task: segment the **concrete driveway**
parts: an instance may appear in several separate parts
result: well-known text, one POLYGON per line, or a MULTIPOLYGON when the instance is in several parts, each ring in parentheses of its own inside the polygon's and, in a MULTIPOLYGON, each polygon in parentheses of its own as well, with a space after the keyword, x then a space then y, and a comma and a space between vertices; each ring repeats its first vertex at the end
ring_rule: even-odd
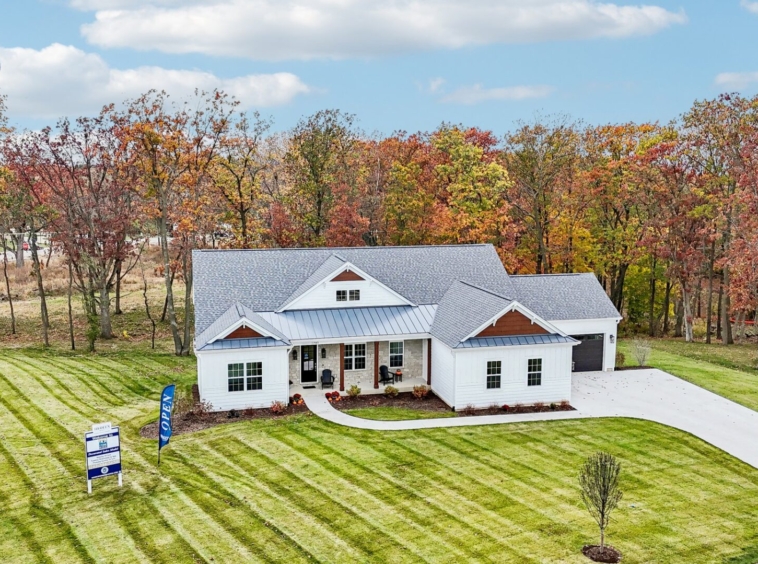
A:
POLYGON ((573 378, 572 404, 577 411, 502 415, 398 421, 377 421, 354 417, 333 408, 320 390, 306 390, 303 394, 306 404, 313 413, 334 423, 350 427, 381 431, 387 431, 500 424, 596 417, 628 417, 654 421, 688 432, 721 449, 758 469, 758 413, 660 370, 628 370, 613 372, 574 373, 573 378))
POLYGON ((691 433, 758 469, 758 412, 752 410, 660 370, 628 370, 609 373, 576 373, 573 380, 572 404, 582 415, 591 417, 614 416, 630 417, 654 421, 691 433))

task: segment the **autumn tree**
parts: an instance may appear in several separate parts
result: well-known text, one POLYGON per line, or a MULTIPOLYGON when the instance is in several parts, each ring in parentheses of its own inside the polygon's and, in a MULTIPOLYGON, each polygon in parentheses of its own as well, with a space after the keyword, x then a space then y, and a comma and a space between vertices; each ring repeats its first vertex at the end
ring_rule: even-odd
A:
POLYGON ((182 104, 174 104, 165 92, 151 91, 130 103, 125 116, 128 120, 127 137, 140 178, 136 186, 146 211, 156 222, 161 251, 166 291, 166 311, 174 343, 175 355, 188 355, 191 347, 191 305, 192 285, 191 250, 203 245, 209 228, 209 213, 215 213, 211 194, 209 172, 217 156, 222 137, 227 134, 238 104, 220 92, 195 92, 194 107, 188 101, 182 104), (176 269, 181 270, 185 281, 183 330, 179 329, 173 288, 176 269))
POLYGON ((513 238, 508 214, 510 207, 507 201, 507 191, 513 185, 505 168, 497 159, 497 153, 487 154, 487 147, 491 147, 495 137, 478 144, 475 137, 486 133, 476 130, 464 131, 457 127, 443 126, 431 138, 432 147, 442 155, 441 162, 435 166, 435 174, 440 185, 440 194, 445 214, 438 213, 437 219, 446 242, 459 244, 472 243, 492 243, 504 258, 513 250, 512 244, 513 238))
POLYGON ((563 202, 573 183, 578 157, 579 136, 576 125, 567 118, 560 116, 546 121, 529 124, 520 123, 516 131, 505 136, 505 163, 514 186, 508 191, 508 200, 512 207, 514 220, 520 224, 523 234, 526 250, 533 260, 533 271, 538 274, 554 272, 552 232, 565 213, 570 213, 563 202))
POLYGON ((79 118, 72 124, 67 118, 60 121, 54 131, 49 127, 25 136, 26 154, 30 156, 29 165, 22 172, 26 181, 34 186, 33 193, 38 203, 54 210, 49 223, 53 241, 60 244, 71 264, 77 287, 82 295, 90 326, 87 333, 90 350, 94 350, 95 338, 113 338, 111 318, 111 293, 122 264, 132 256, 133 246, 132 239, 138 232, 138 222, 134 215, 134 194, 131 189, 136 180, 136 171, 129 160, 128 151, 123 140, 123 121, 111 107, 106 107, 96 118, 79 118))
POLYGON ((629 267, 641 256, 639 244, 644 234, 645 217, 644 197, 650 177, 643 168, 650 162, 644 160, 644 154, 652 138, 659 134, 655 125, 629 123, 622 125, 607 125, 586 129, 583 141, 583 155, 577 186, 587 204, 586 222, 594 244, 593 261, 596 272, 605 283, 611 299, 619 311, 623 310, 625 281, 629 267))
POLYGON ((263 205, 261 185, 263 173, 271 164, 267 155, 264 137, 270 126, 270 122, 261 118, 256 111, 250 116, 244 115, 219 139, 218 152, 213 162, 209 175, 215 189, 221 195, 226 206, 224 216, 233 227, 234 240, 233 246, 237 248, 250 248, 261 244, 262 228, 260 214, 263 205))
POLYGON ((731 314, 730 265, 727 259, 735 234, 735 224, 739 211, 737 207, 739 203, 738 182, 744 168, 745 124, 756 112, 756 101, 745 98, 737 94, 724 94, 713 100, 697 101, 689 111, 682 116, 682 134, 688 145, 688 154, 704 180, 706 189, 714 195, 718 205, 714 224, 717 252, 714 263, 721 265, 721 280, 723 289, 720 303, 722 338, 724 344, 733 343, 730 318, 731 314))
POLYGON ((353 115, 336 110, 322 110, 298 123, 290 133, 288 150, 284 157, 283 167, 289 184, 283 195, 282 203, 298 228, 300 239, 298 243, 307 246, 322 246, 326 244, 325 236, 335 202, 334 187, 343 184, 351 185, 352 173, 349 169, 350 158, 358 138, 353 115))

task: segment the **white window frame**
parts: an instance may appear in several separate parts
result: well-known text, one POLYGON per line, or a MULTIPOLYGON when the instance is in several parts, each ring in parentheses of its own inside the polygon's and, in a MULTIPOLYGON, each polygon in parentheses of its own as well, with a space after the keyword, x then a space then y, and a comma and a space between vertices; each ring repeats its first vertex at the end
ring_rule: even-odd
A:
POLYGON ((351 360, 351 368, 344 368, 344 372, 350 372, 357 371, 366 370, 367 364, 367 356, 368 348, 366 343, 351 343, 347 344, 344 344, 344 348, 345 352, 343 359, 343 367, 345 366, 345 362, 349 357, 351 360), (364 358, 364 368, 355 368, 355 360, 358 358, 364 358), (359 356, 355 355, 356 346, 364 346, 364 354, 359 356), (348 356, 347 352, 349 346, 352 354, 348 356))
POLYGON ((339 289, 335 291, 335 298, 336 302, 347 302, 348 300, 348 291, 344 289, 339 289), (340 294, 344 292, 344 299, 340 299, 340 294))
MULTIPOLYGON (((227 363, 227 385, 226 387, 227 393, 237 393, 245 391, 245 364, 244 360, 243 362, 231 362, 227 363), (230 390, 231 380, 241 380, 242 388, 233 390, 230 390), (242 366, 241 374, 236 374, 233 376, 229 375, 232 369, 231 366, 242 366)), ((235 387, 237 384, 235 382, 235 387)))
POLYGON ((503 371, 503 364, 502 360, 498 359, 488 359, 485 364, 485 390, 498 390, 502 389, 503 371), (498 386, 494 387, 490 387, 488 384, 488 380, 490 376, 499 376, 498 386), (497 373, 490 374, 490 363, 499 363, 499 372, 497 373))
POLYGON ((352 302, 361 300, 361 290, 359 289, 350 289, 348 292, 348 301, 352 302))
POLYGON ((401 369, 404 368, 404 362, 405 352, 404 341, 391 341, 388 345, 388 358, 389 368, 401 369), (392 356, 400 356, 402 361, 400 365, 392 365, 392 356), (398 345, 397 344, 401 345, 401 352, 393 355, 392 350, 392 344, 398 345))
POLYGON ((542 385, 542 379, 544 368, 544 363, 543 358, 531 358, 527 360, 527 387, 536 387, 542 385), (530 377, 533 375, 539 375, 539 383, 535 384, 530 384, 530 377), (539 370, 532 370, 530 367, 530 363, 533 361, 539 361, 539 370))
POLYGON ((252 392, 258 392, 263 390, 263 362, 259 360, 252 360, 250 361, 228 362, 227 365, 227 393, 252 392), (242 379, 242 389, 234 390, 229 390, 229 383, 231 379, 242 379), (230 366, 242 365, 242 371, 241 376, 236 374, 233 378, 229 376, 230 366), (261 387, 256 389, 252 387, 252 378, 260 378, 261 387), (255 364, 260 364, 260 374, 255 374, 255 364))
POLYGON ((263 391, 263 361, 250 361, 245 363, 245 391, 263 391), (252 388, 252 378, 260 378, 260 388, 252 388), (260 374, 254 374, 255 370, 254 364, 260 365, 260 374))

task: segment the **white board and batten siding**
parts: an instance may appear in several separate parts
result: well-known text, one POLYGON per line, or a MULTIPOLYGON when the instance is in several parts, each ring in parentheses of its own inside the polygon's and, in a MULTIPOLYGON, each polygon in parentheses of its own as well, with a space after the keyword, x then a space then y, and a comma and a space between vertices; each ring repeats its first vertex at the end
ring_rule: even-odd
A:
POLYGON ((603 359, 603 371, 613 371, 615 368, 618 320, 607 317, 606 319, 568 320, 550 321, 550 323, 568 335, 581 335, 604 334, 603 359), (611 343, 611 335, 613 338, 611 343))
MULTIPOLYGON (((547 404, 571 399, 571 376, 572 344, 557 344, 545 346, 501 347, 455 350, 455 377, 454 407, 459 410, 469 405, 478 408, 507 404, 512 406, 517 403, 526 405, 541 402, 547 404), (487 389, 487 362, 501 360, 501 387, 487 389), (542 371, 541 386, 528 386, 528 359, 542 359, 542 371)), ((437 370, 432 377, 436 377, 437 370)))
POLYGON ((455 356, 450 347, 435 338, 432 338, 432 360, 431 364, 432 372, 431 387, 434 393, 447 404, 453 408, 455 405, 455 356))
POLYGON ((368 280, 361 281, 330 281, 319 284, 286 306, 285 310, 316 309, 324 309, 360 307, 402 306, 408 303, 378 283, 368 280), (337 290, 343 290, 348 292, 348 298, 350 290, 360 290, 360 300, 336 301, 337 290))
POLYGON ((275 401, 289 402, 288 356, 286 347, 229 350, 197 352, 198 385, 201 400, 211 402, 213 411, 240 410, 248 408, 268 408, 275 401), (246 362, 262 362, 262 390, 228 392, 228 364, 246 362))

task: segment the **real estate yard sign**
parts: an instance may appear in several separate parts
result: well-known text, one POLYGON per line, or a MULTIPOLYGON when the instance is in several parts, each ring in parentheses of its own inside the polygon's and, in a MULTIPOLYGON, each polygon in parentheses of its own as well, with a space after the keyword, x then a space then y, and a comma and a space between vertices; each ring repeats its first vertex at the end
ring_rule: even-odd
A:
POLYGON ((87 481, 88 493, 92 494, 92 479, 114 475, 118 475, 118 484, 122 487, 122 475, 119 427, 113 427, 110 422, 92 425, 92 431, 85 433, 85 446, 87 481))

